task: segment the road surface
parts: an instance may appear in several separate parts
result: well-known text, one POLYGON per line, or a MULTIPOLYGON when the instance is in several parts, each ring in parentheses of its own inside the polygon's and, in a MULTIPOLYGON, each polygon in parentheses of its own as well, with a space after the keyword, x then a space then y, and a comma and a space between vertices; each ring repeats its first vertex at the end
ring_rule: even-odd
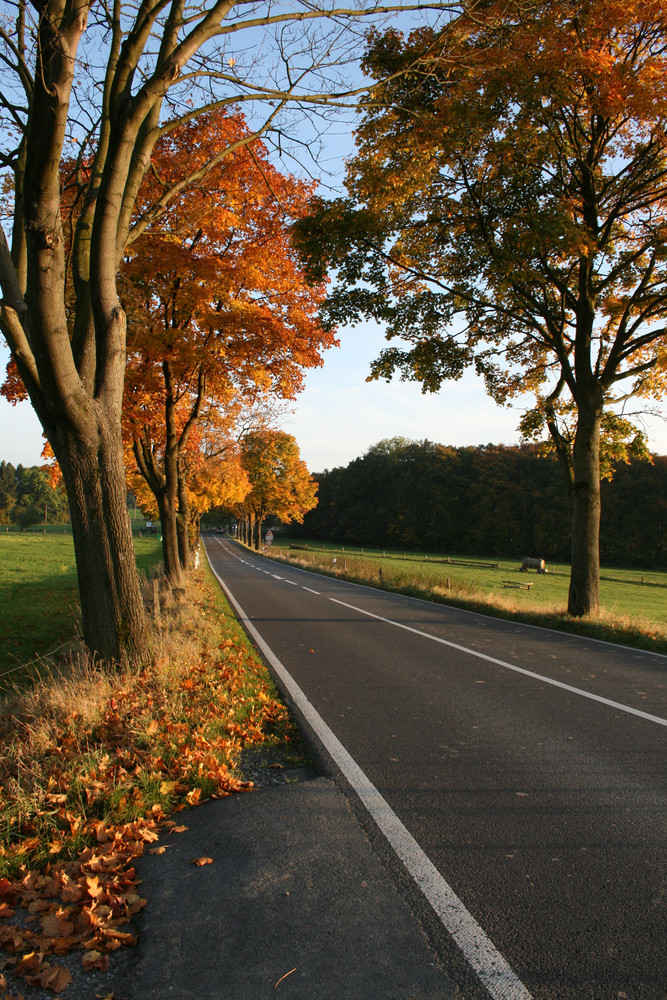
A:
POLYGON ((277 563, 216 535, 205 539, 211 563, 273 667, 308 718, 374 816, 358 805, 359 820, 371 830, 380 825, 375 841, 450 973, 474 1000, 663 1000, 667 997, 665 903, 667 658, 495 619, 350 584, 277 563))

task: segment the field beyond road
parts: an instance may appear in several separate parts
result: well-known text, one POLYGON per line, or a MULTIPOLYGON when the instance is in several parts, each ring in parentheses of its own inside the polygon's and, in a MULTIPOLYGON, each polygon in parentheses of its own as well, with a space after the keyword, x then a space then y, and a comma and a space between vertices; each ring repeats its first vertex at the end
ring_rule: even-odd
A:
POLYGON ((534 571, 521 572, 521 560, 500 560, 496 558, 451 556, 435 553, 416 553, 365 549, 279 536, 266 551, 273 558, 356 582, 494 615, 667 654, 667 571, 609 568, 601 569, 601 608, 598 614, 577 619, 566 614, 569 580, 569 565, 547 563, 545 575, 534 571))

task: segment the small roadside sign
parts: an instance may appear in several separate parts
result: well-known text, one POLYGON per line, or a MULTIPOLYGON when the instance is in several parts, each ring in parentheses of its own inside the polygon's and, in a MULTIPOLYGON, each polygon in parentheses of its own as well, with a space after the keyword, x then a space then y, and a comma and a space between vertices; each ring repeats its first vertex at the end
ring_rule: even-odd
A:
POLYGON ((267 545, 271 545, 274 539, 274 535, 272 531, 270 530, 266 532, 265 541, 267 545))

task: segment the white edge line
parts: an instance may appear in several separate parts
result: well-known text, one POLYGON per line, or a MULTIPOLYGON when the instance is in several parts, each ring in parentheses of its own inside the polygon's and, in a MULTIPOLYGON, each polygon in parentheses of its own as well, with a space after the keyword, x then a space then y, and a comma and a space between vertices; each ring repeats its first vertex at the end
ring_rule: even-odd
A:
POLYGON ((237 614, 286 688, 294 702, 360 799, 414 880, 480 980, 494 1000, 532 1000, 532 996, 488 937, 385 800, 311 704, 304 693, 253 625, 227 586, 208 560, 211 569, 237 614))
POLYGON ((430 640, 477 658, 569 692, 666 727, 667 720, 606 698, 529 670, 428 633, 346 603, 335 598, 330 597, 327 599, 349 609, 430 640))

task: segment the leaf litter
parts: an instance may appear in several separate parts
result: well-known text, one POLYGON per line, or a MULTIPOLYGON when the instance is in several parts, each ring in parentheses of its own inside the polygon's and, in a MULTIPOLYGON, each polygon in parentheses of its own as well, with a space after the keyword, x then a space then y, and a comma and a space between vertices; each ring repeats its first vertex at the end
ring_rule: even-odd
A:
MULTIPOLYGON (((241 753, 252 745, 298 745, 298 736, 267 672, 228 613, 215 606, 215 594, 200 572, 191 585, 190 604, 174 606, 157 645, 161 654, 140 671, 110 673, 90 664, 71 682, 70 698, 63 698, 61 676, 38 691, 22 693, 4 704, 0 719, 0 995, 10 1000, 8 975, 51 994, 64 993, 73 978, 62 957, 80 953, 82 970, 106 972, 113 952, 137 943, 132 921, 147 903, 139 892, 135 862, 146 850, 158 854, 169 848, 157 838, 182 833, 188 828, 168 816, 211 799, 248 791, 254 784, 235 775, 241 753)), ((191 863, 201 867, 215 862, 212 858, 195 858, 191 863)))

